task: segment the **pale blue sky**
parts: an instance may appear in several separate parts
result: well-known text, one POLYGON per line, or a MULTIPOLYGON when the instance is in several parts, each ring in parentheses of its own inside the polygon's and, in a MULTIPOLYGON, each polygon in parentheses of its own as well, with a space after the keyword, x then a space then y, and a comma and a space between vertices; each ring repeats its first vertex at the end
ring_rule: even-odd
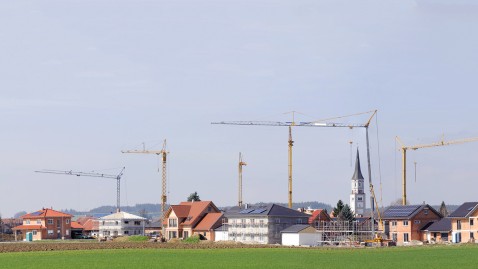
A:
MULTIPOLYGON (((219 207, 237 203, 237 155, 241 151, 249 165, 244 168, 244 201, 249 202, 270 201, 287 202, 287 128, 222 126, 210 125, 210 121, 233 120, 291 120, 284 112, 295 110, 304 113, 298 120, 313 120, 377 109, 381 154, 381 178, 383 186, 383 201, 386 205, 400 197, 400 156, 395 149, 394 136, 399 135, 406 144, 435 142, 444 134, 447 140, 477 136, 478 32, 478 4, 470 0, 392 0, 342 1, 334 0, 294 1, 276 0, 210 1, 66 0, 24 1, 0 1, 0 122, 1 126, 0 214, 6 218, 21 210, 32 211, 45 206, 86 210, 102 205, 115 203, 115 183, 107 180, 38 174, 32 171, 40 169, 116 172, 108 169, 126 166, 122 192, 122 204, 152 203, 160 201, 160 177, 157 157, 120 154, 121 150, 141 147, 142 142, 159 150, 162 139, 169 139, 169 202, 178 203, 196 190, 203 200, 213 200, 219 207)), ((362 160, 365 160, 364 130, 295 128, 294 133, 294 201, 316 200, 333 204, 339 199, 348 201, 351 175, 349 140, 360 146, 362 160)), ((422 150, 409 154, 409 199, 413 202, 457 204, 476 200, 477 142, 462 145, 422 150), (417 183, 413 182, 413 161, 418 162, 417 183)), ((379 184, 376 121, 371 126, 373 182, 379 184)), ((351 122, 362 122, 365 118, 357 117, 351 122)))

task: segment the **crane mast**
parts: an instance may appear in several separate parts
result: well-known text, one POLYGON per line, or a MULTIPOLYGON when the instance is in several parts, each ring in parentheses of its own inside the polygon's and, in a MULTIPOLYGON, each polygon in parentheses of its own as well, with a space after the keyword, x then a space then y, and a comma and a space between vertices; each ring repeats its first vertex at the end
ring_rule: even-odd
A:
POLYGON ((242 172, 243 166, 247 165, 247 163, 242 160, 242 155, 243 154, 239 153, 239 157, 238 170, 239 174, 238 189, 238 205, 240 208, 243 204, 242 189, 242 172))
POLYGON ((69 171, 55 170, 42 170, 36 171, 34 172, 41 173, 48 173, 53 174, 70 175, 79 176, 94 177, 98 177, 116 179, 117 184, 116 185, 116 211, 120 213, 120 181, 125 169, 125 167, 123 167, 119 174, 115 175, 104 174, 100 173, 86 172, 78 172, 70 170, 69 171))
POLYGON ((149 154, 161 155, 162 165, 162 183, 161 204, 161 223, 164 219, 165 212, 166 210, 167 196, 167 156, 169 153, 166 149, 166 138, 163 143, 163 148, 160 150, 147 150, 143 148, 143 150, 124 150, 120 152, 125 153, 149 154))
POLYGON ((398 136, 396 136, 396 140, 400 145, 400 149, 402 157, 402 205, 406 205, 407 201, 407 182, 406 178, 407 168, 407 154, 406 154, 408 150, 415 150, 424 148, 428 148, 440 146, 444 146, 478 141, 478 137, 476 137, 454 140, 446 141, 442 140, 434 143, 427 144, 423 144, 408 146, 404 145, 404 144, 398 136))

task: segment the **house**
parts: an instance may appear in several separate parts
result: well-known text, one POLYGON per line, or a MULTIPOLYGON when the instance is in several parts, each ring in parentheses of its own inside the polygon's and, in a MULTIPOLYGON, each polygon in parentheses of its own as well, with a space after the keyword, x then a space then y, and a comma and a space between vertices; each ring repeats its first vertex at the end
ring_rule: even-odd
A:
POLYGON ((162 234, 162 224, 160 220, 152 221, 147 220, 145 227, 145 235, 158 235, 162 234))
POLYGON ((97 238, 96 237, 98 236, 99 232, 99 222, 97 218, 92 216, 85 216, 77 218, 76 222, 78 222, 78 224, 82 225, 83 229, 82 232, 84 236, 97 238))
POLYGON ((317 229, 319 229, 323 227, 323 226, 327 226, 331 221, 332 220, 329 215, 325 209, 320 209, 313 211, 311 216, 310 216, 308 220, 308 224, 311 225, 317 229))
POLYGON ((19 226, 23 224, 23 220, 20 218, 8 218, 4 219, 1 219, 0 224, 0 233, 5 234, 13 234, 13 228, 17 226, 19 226))
POLYGON ((203 239, 208 240, 215 241, 215 229, 222 225, 223 219, 223 215, 225 215, 221 212, 219 213, 210 213, 206 214, 204 218, 199 222, 193 230, 193 234, 198 234, 202 240, 203 239))
MULTIPOLYGON (((215 235, 214 236, 214 241, 227 241, 229 240, 228 231, 228 224, 226 223, 224 223, 215 229, 214 230, 215 235)), ((222 220, 226 221, 228 220, 224 219, 222 220)))
POLYGON ((451 219, 449 218, 444 218, 440 220, 432 223, 428 226, 426 226, 422 229, 424 236, 423 241, 432 242, 447 242, 452 238, 451 233, 451 219))
POLYGON ((26 239, 27 233, 31 233, 31 240, 56 239, 71 239, 71 221, 72 215, 68 214, 48 208, 44 208, 38 211, 21 216, 22 221, 22 225, 13 228, 16 240, 26 239))
POLYGON ((442 215, 433 208, 427 204, 421 205, 403 205, 391 206, 384 211, 382 215, 382 219, 385 223, 385 234, 386 236, 399 244, 406 244, 412 240, 423 240, 423 237, 421 229, 430 223, 441 219, 442 215))
POLYGON ((323 236, 313 227, 309 225, 305 224, 298 224, 289 227, 281 231, 282 237, 282 245, 287 246, 316 246, 323 236))
POLYGON ((212 201, 194 201, 192 202, 182 202, 178 205, 171 205, 165 215, 164 221, 165 229, 165 239, 170 240, 176 238, 185 239, 194 234, 202 235, 203 239, 210 239, 214 237, 214 229, 220 226, 220 218, 222 218, 222 212, 216 207, 212 201))
POLYGON ((307 224, 310 216, 301 212, 275 204, 271 204, 273 205, 254 207, 248 207, 241 210, 240 211, 236 210, 227 211, 225 214, 228 226, 228 239, 240 242, 264 244, 281 244, 281 231, 295 224, 307 224))
POLYGON ((90 220, 89 218, 86 222, 82 223, 83 227, 83 234, 89 237, 91 237, 95 238, 99 236, 99 220, 95 218, 91 218, 90 220))
POLYGON ((477 237, 478 239, 478 202, 465 202, 449 215, 450 220, 451 218, 452 241, 453 243, 470 242, 474 242, 477 237))
POLYGON ((103 238, 112 236, 114 237, 119 236, 140 235, 144 235, 145 223, 146 219, 142 217, 138 216, 125 212, 120 211, 103 217, 99 218, 99 237, 103 238))

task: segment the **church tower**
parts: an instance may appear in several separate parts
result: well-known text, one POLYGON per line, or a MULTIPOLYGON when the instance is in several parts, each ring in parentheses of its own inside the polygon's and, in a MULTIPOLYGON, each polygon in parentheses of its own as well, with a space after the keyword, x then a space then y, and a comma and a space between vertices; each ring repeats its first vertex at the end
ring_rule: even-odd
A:
POLYGON ((355 214, 357 216, 362 216, 364 215, 366 203, 365 202, 364 182, 364 178, 361 171, 360 165, 359 152, 357 147, 357 153, 356 158, 355 169, 354 173, 352 177, 351 185, 352 189, 350 196, 350 205, 351 209, 355 214))

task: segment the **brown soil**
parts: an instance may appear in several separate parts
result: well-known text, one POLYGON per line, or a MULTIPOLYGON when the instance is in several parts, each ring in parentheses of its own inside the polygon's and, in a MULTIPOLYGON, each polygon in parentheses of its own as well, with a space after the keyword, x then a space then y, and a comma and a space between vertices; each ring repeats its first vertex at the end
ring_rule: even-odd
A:
POLYGON ((150 249, 154 248, 175 249, 213 249, 236 248, 279 248, 279 245, 260 245, 238 244, 220 244, 211 242, 211 243, 196 244, 174 243, 142 242, 74 242, 70 241, 48 242, 22 242, 0 243, 0 253, 9 252, 19 252, 42 251, 80 250, 107 249, 150 249))

